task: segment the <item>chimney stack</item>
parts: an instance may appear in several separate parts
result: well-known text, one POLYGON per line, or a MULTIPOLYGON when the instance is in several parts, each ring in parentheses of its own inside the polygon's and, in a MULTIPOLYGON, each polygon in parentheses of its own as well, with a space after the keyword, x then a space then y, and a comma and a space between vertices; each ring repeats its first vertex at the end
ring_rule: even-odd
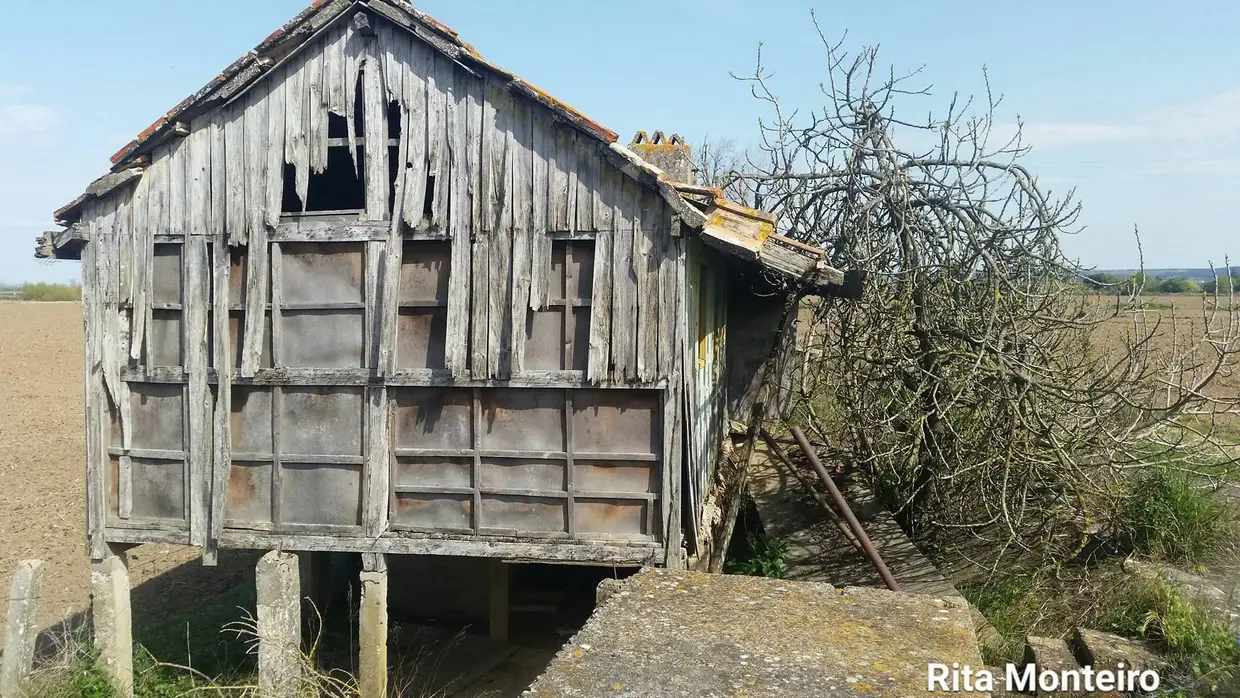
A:
POLYGON ((668 139, 661 130, 648 137, 645 131, 637 131, 628 147, 647 162, 663 171, 674 181, 687 184, 697 184, 697 170, 691 158, 691 150, 679 134, 674 134, 668 139))

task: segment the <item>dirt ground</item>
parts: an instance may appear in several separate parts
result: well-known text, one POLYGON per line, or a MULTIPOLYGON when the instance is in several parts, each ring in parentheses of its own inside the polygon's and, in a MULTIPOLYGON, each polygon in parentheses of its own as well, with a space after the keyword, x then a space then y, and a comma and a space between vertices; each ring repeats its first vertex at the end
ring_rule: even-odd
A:
MULTIPOLYGON (((0 628, 7 621, 7 598, 13 570, 20 561, 33 558, 45 561, 41 574, 40 625, 48 628, 87 608, 89 601, 89 563, 85 546, 85 465, 82 331, 81 304, 0 302, 0 455, 0 493, 4 500, 0 517, 0 628)), ((220 568, 203 570, 193 549, 165 546, 140 546, 129 553, 134 606, 155 612, 183 605, 183 600, 216 593, 236 581, 248 562, 242 555, 222 555, 220 568)))

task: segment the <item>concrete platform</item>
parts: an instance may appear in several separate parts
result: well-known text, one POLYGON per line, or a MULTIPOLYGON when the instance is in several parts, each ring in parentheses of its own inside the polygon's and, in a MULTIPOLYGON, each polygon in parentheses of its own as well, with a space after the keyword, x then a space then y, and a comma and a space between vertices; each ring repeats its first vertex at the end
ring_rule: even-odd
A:
POLYGON ((541 698, 569 698, 681 696, 858 697, 882 698, 925 695, 927 664, 934 662, 982 665, 968 608, 958 599, 942 599, 861 588, 836 589, 827 584, 654 569, 646 569, 630 579, 598 609, 524 695, 541 698))

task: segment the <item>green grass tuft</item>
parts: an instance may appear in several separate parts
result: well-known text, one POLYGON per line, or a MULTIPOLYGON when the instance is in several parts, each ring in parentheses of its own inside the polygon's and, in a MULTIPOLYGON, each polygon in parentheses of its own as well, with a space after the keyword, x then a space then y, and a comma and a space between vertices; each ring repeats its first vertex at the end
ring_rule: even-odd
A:
POLYGON ((725 561, 724 570, 727 574, 754 576, 781 579, 786 577, 788 571, 786 561, 788 543, 780 539, 774 539, 760 533, 752 533, 745 537, 745 548, 737 555, 725 561))
POLYGON ((1234 561, 1237 546, 1240 542, 1240 518, 1234 505, 1220 496, 1198 486, 1189 475, 1159 466, 1138 476, 1131 488, 1124 517, 1136 551, 1141 554, 1174 562, 1201 565, 1234 561))

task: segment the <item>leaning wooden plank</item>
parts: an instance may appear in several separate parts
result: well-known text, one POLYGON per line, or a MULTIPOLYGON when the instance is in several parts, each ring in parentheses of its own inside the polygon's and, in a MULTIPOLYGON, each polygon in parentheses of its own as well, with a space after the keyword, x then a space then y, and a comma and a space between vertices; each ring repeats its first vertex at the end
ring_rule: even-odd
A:
POLYGON ((190 236, 185 245, 185 265, 184 320, 186 328, 185 367, 189 379, 188 402, 188 426, 189 504, 190 544, 205 548, 209 521, 211 476, 213 459, 213 435, 212 406, 208 383, 209 356, 208 335, 208 307, 211 297, 211 287, 209 279, 208 239, 203 236, 190 236))
POLYGON ((470 95, 476 91, 476 78, 460 70, 456 75, 456 88, 454 92, 456 102, 452 126, 450 169, 452 178, 451 194, 452 198, 448 231, 451 237, 451 257, 449 272, 448 305, 446 323, 445 367, 456 377, 465 378, 468 362, 470 255, 472 242, 470 232, 470 182, 473 171, 469 166, 469 143, 471 118, 475 111, 471 107, 470 95))
POLYGON ((84 208, 83 221, 90 221, 92 240, 84 246, 82 258, 82 299, 86 330, 84 343, 83 368, 86 386, 84 408, 86 420, 86 529, 88 554, 93 559, 103 559, 108 551, 105 537, 106 511, 106 447, 105 434, 107 430, 104 420, 106 406, 99 350, 101 315, 99 303, 97 251, 100 245, 92 218, 97 207, 88 203, 84 208))
POLYGON ((608 379, 610 365, 612 296, 613 290, 611 274, 613 233, 609 231, 598 231, 595 244, 590 321, 589 348, 587 371, 587 377, 593 383, 603 382, 608 379))
POLYGON ((511 262, 512 244, 513 178, 514 142, 512 137, 514 101, 504 88, 489 82, 488 87, 488 102, 494 105, 495 113, 494 127, 482 135, 491 141, 490 179, 491 245, 488 324, 488 363, 491 377, 502 378, 509 376, 511 305, 511 262))
POLYGON ((365 150, 365 168, 364 177, 366 205, 364 215, 368 220, 379 221, 388 219, 389 184, 387 107, 386 92, 383 84, 382 65, 375 41, 367 41, 364 50, 364 64, 362 69, 363 119, 365 150))
POLYGON ((266 192, 263 200, 264 218, 267 229, 274 229, 279 225, 283 201, 286 134, 286 72, 282 69, 268 78, 271 85, 268 100, 268 125, 266 179, 266 192))
POLYGON ((225 167, 227 179, 226 204, 226 228, 230 245, 245 245, 248 239, 248 229, 249 223, 246 204, 246 193, 248 178, 245 111, 245 102, 239 101, 227 107, 227 120, 225 126, 225 167))
POLYGON ((214 556, 223 530, 226 513, 227 495, 231 469, 231 398, 233 367, 232 344, 229 318, 230 260, 230 250, 225 236, 216 236, 212 253, 212 278, 213 282, 212 313, 213 365, 217 376, 213 423, 214 448, 212 454, 210 485, 210 503, 208 511, 208 532, 205 548, 208 556, 214 556))
POLYGON ((363 476, 364 509, 362 521, 366 536, 377 539, 385 533, 388 527, 389 513, 388 509, 390 486, 389 440, 388 429, 388 409, 387 388, 383 386, 367 387, 366 424, 367 444, 363 476))
POLYGON ((512 188, 509 198, 512 202, 512 253, 510 323, 510 376, 523 374, 527 317, 529 313, 531 284, 531 266, 533 237, 531 227, 533 188, 532 119, 530 107, 514 100, 514 115, 510 137, 510 165, 512 188))
POLYGON ((355 171, 360 175, 355 138, 358 134, 356 128, 356 98, 362 58, 362 45, 365 40, 354 28, 351 23, 346 26, 344 45, 344 79, 345 91, 343 107, 346 120, 350 151, 355 171))
POLYGON ((532 157, 532 182, 530 306, 533 311, 541 311, 547 306, 552 243, 547 235, 550 203, 549 188, 549 151, 554 152, 553 134, 550 121, 542 110, 535 110, 532 115, 531 151, 532 157))
POLYGON ((133 290, 133 297, 129 359, 134 363, 142 360, 150 302, 149 288, 146 284, 148 266, 153 263, 153 240, 152 229, 148 219, 150 204, 151 179, 144 178, 137 183, 131 203, 132 217, 132 239, 129 243, 132 247, 131 285, 133 290))

